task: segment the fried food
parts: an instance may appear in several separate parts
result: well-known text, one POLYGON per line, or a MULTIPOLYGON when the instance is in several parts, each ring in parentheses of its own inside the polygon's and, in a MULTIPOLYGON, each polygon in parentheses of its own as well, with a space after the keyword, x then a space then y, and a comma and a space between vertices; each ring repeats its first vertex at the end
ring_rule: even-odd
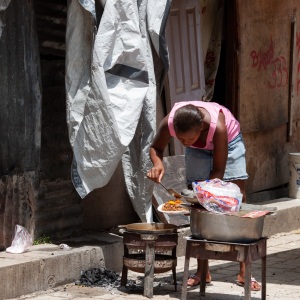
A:
POLYGON ((181 206, 181 204, 184 202, 178 199, 175 200, 170 200, 163 205, 162 208, 163 211, 182 211, 187 210, 186 208, 181 206))

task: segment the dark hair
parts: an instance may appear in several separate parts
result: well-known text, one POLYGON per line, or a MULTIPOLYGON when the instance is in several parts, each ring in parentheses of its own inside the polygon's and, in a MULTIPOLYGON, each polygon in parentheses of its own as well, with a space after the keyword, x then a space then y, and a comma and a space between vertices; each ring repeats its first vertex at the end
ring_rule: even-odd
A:
POLYGON ((188 104, 177 109, 177 110, 174 115, 173 122, 173 124, 175 132, 187 132, 192 129, 198 129, 201 125, 203 121, 203 116, 199 109, 195 106, 191 104, 188 104))

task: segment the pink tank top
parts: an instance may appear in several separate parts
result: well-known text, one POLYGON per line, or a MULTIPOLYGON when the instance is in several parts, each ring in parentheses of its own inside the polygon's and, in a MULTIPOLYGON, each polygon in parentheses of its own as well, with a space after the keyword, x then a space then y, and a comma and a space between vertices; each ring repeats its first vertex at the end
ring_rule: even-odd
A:
POLYGON ((204 147, 200 145, 198 141, 191 147, 198 148, 209 150, 214 150, 213 138, 216 127, 216 125, 218 118, 219 112, 222 111, 225 117, 225 123, 227 128, 228 136, 228 142, 232 141, 240 132, 240 125, 233 115, 228 109, 223 106, 219 104, 214 102, 194 101, 185 101, 183 102, 179 102, 175 103, 169 115, 168 122, 169 131, 171 136, 176 137, 175 130, 174 131, 173 121, 174 115, 177 109, 188 104, 191 104, 203 108, 209 112, 211 120, 209 131, 207 137, 206 144, 204 147))

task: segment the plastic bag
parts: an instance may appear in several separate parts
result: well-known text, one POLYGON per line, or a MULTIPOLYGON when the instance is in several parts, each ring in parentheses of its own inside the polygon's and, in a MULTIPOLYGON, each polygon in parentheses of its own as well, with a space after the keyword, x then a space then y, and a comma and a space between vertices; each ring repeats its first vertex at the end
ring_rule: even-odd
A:
POLYGON ((201 205, 209 211, 217 213, 235 212, 240 210, 243 195, 240 191, 240 188, 235 184, 231 182, 225 182, 219 179, 212 179, 214 180, 209 180, 197 182, 193 182, 193 189, 196 194, 198 200, 201 205))
POLYGON ((19 225, 16 225, 15 228, 15 235, 11 246, 6 249, 6 252, 17 254, 19 254, 25 252, 33 243, 32 237, 31 236, 25 228, 19 225))
POLYGON ((66 244, 61 244, 60 243, 59 248, 66 251, 71 250, 71 247, 66 244))

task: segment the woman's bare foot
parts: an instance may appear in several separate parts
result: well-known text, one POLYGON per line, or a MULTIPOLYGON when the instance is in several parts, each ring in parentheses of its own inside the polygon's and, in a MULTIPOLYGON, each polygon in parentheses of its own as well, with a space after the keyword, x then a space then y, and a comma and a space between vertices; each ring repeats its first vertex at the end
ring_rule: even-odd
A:
MULTIPOLYGON (((260 285, 255 278, 251 276, 251 291, 259 291, 261 290, 261 286, 260 285)), ((244 287, 245 283, 245 278, 239 274, 238 274, 236 282, 237 285, 244 287)))
MULTIPOLYGON (((201 274, 196 273, 191 275, 190 275, 188 280, 187 283, 188 286, 196 286, 200 284, 200 282, 201 274)), ((211 281, 211 276, 209 272, 208 272, 206 276, 206 283, 210 283, 211 281)))

